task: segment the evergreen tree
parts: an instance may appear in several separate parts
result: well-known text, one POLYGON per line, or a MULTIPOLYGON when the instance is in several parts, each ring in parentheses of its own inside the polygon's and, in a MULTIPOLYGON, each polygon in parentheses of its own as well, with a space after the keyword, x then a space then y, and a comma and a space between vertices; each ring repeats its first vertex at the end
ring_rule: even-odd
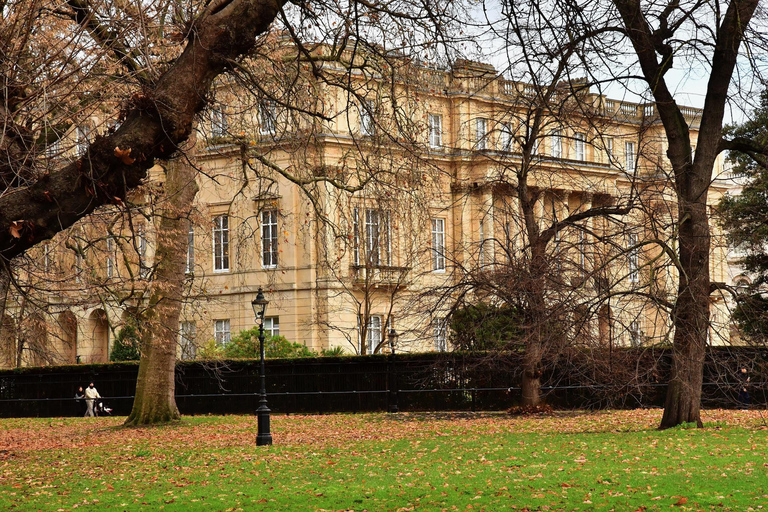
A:
POLYGON ((141 358, 139 349, 140 343, 140 333, 138 328, 134 323, 129 323, 119 330, 113 345, 110 355, 110 361, 137 361, 141 358))
MULTIPOLYGON (((224 348, 224 356, 228 358, 259 358, 259 327, 254 327, 250 329, 241 331, 228 342, 224 348)), ((311 357, 316 355, 304 345, 299 343, 290 342, 283 336, 276 335, 265 337, 265 358, 290 358, 311 357)))
MULTIPOLYGON (((731 152, 730 159, 734 166, 734 172, 746 181, 741 194, 734 196, 727 195, 721 202, 722 222, 727 232, 731 245, 739 249, 744 255, 741 262, 751 281, 745 292, 739 295, 734 316, 744 334, 754 342, 765 343, 768 339, 768 160, 763 156, 747 150, 731 152)), ((768 88, 761 93, 761 102, 751 119, 740 125, 728 129, 734 140, 750 140, 759 145, 768 146, 768 88)))

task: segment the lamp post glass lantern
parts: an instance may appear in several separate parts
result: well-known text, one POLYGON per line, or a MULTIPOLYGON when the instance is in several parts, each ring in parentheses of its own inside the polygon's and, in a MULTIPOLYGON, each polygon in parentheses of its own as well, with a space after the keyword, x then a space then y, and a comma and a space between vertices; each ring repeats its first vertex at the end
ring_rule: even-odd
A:
POLYGON ((265 341, 264 328, 264 324, 266 308, 269 302, 265 297, 261 286, 258 290, 256 298, 252 302, 252 307, 259 326, 260 358, 260 395, 259 406, 256 412, 257 414, 258 431, 257 436, 257 446, 272 445, 272 438, 270 430, 270 410, 267 405, 267 399, 265 381, 265 350, 264 345, 265 341))

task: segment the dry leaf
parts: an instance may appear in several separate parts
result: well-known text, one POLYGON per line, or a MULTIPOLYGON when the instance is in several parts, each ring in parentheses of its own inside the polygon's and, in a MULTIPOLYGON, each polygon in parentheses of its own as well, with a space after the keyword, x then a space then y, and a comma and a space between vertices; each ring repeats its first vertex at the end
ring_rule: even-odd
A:
POLYGON ((681 506, 687 503, 688 502, 688 498, 686 497, 682 497, 675 503, 673 504, 676 506, 681 506))
POLYGON ((130 157, 132 149, 130 147, 126 150, 122 150, 118 147, 115 146, 114 155, 121 160, 124 164, 129 165, 133 164, 135 161, 135 159, 130 157))
POLYGON ((23 228, 23 221, 13 221, 10 226, 9 229, 10 234, 15 238, 21 238, 21 231, 23 228))

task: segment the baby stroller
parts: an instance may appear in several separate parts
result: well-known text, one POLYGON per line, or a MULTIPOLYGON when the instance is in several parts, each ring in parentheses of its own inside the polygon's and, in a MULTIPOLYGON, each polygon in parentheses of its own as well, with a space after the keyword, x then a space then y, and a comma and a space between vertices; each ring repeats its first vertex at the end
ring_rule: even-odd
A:
POLYGON ((99 399, 96 404, 95 410, 96 410, 97 415, 101 416, 102 415, 111 415, 113 409, 104 404, 104 402, 100 399, 99 399))

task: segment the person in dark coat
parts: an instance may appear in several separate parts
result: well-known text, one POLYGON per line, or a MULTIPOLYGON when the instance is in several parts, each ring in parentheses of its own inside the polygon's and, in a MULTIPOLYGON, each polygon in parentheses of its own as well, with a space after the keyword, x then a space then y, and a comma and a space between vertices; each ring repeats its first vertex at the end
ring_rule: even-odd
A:
POLYGON ((738 400, 740 404, 743 409, 748 409, 750 405, 751 400, 748 388, 749 387, 750 377, 748 371, 746 367, 742 367, 737 375, 739 382, 739 389, 738 400))
POLYGON ((77 406, 77 416, 85 416, 87 410, 87 406, 85 402, 85 395, 84 390, 81 385, 76 392, 74 398, 76 402, 77 406))

